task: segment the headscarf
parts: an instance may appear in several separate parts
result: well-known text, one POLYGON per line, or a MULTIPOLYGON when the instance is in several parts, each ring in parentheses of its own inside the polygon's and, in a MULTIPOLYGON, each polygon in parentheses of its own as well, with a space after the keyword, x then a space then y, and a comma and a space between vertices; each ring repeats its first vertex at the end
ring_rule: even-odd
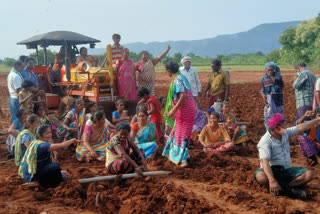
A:
POLYGON ((279 113, 276 114, 276 115, 270 118, 267 124, 269 128, 274 128, 275 126, 283 124, 285 121, 283 115, 279 113))
POLYGON ((271 67, 275 69, 276 70, 275 73, 275 79, 280 80, 278 79, 282 79, 281 78, 280 68, 273 62, 269 62, 265 64, 265 69, 266 71, 268 67, 271 67))
POLYGON ((35 140, 35 138, 34 134, 27 129, 25 129, 19 133, 16 139, 15 146, 15 162, 16 166, 19 166, 20 164, 20 162, 22 158, 21 155, 22 157, 22 153, 21 144, 22 136, 25 134, 27 134, 31 136, 31 141, 35 140))
POLYGON ((183 66, 186 61, 190 61, 191 63, 191 58, 188 56, 186 56, 181 59, 181 63, 183 66))
POLYGON ((175 73, 172 78, 172 79, 168 93, 167 100, 165 108, 165 115, 166 123, 171 127, 173 127, 174 123, 175 122, 171 119, 173 118, 168 117, 167 115, 173 107, 172 103, 173 97, 173 95, 174 81, 176 77, 181 74, 180 71, 176 73, 175 73))

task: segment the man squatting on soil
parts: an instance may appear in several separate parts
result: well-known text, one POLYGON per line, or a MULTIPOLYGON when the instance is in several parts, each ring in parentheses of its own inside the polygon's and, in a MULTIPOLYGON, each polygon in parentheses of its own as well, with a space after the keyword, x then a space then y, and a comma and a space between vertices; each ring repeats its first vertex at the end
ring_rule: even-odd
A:
POLYGON ((312 171, 302 167, 291 167, 290 147, 289 140, 290 138, 301 134, 305 131, 320 123, 320 117, 315 118, 309 122, 300 124, 296 126, 288 128, 284 128, 284 117, 279 113, 271 118, 267 124, 268 126, 268 130, 260 140, 258 144, 259 157, 261 161, 261 168, 256 171, 254 176, 258 183, 265 186, 269 186, 270 193, 274 195, 285 194, 301 199, 306 199, 306 194, 301 187, 311 181, 313 177, 312 171))

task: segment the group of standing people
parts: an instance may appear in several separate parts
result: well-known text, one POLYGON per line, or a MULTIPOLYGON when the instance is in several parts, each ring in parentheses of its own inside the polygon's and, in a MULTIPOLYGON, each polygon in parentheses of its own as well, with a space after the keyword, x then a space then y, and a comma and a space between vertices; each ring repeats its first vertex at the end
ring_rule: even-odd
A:
POLYGON ((319 127, 320 113, 319 103, 320 99, 320 80, 309 70, 304 62, 297 63, 294 67, 297 75, 293 85, 295 91, 296 105, 296 126, 287 128, 285 124, 284 110, 283 91, 284 85, 279 67, 274 62, 270 62, 265 65, 266 74, 261 80, 261 84, 262 88, 261 92, 265 105, 264 109, 265 123, 267 131, 258 144, 258 148, 261 166, 255 173, 255 179, 262 185, 269 187, 271 194, 276 195, 282 194, 305 200, 306 194, 302 187, 313 179, 313 172, 303 167, 294 167, 291 164, 290 149, 290 138, 300 135, 298 139, 301 152, 308 160, 309 165, 316 165, 320 146, 319 142, 320 131, 319 127))

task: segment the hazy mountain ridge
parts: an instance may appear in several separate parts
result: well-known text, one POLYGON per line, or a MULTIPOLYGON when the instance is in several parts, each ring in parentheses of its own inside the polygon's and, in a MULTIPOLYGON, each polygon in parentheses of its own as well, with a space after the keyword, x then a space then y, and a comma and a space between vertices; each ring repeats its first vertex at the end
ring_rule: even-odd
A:
MULTIPOLYGON (((147 50, 155 56, 163 52, 169 43, 172 47, 170 53, 171 57, 175 53, 179 52, 185 55, 191 52, 202 57, 208 56, 209 57, 214 57, 220 54, 226 55, 234 53, 244 54, 249 53, 254 53, 260 51, 265 54, 267 54, 275 49, 279 49, 280 45, 278 42, 279 37, 284 30, 291 26, 297 26, 301 21, 294 21, 290 22, 274 23, 261 24, 247 31, 233 34, 220 35, 215 37, 206 39, 185 41, 186 40, 176 41, 156 42, 144 43, 140 42, 125 44, 123 45, 132 52, 138 53, 144 50, 147 50)), ((101 54, 105 52, 105 48, 98 48, 89 51, 92 54, 101 54)))

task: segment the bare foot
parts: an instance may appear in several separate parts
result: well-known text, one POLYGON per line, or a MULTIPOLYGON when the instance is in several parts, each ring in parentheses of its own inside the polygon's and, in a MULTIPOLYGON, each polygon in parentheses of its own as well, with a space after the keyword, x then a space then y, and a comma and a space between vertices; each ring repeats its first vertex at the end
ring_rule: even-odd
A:
POLYGON ((188 166, 189 165, 185 162, 181 163, 180 166, 184 168, 188 166))
POLYGON ((103 161, 105 157, 98 157, 97 160, 101 162, 102 161, 103 161))
POLYGON ((62 173, 63 180, 67 180, 71 177, 70 173, 69 173, 65 170, 61 170, 61 175, 62 173))
POLYGON ((30 189, 28 190, 33 190, 41 185, 37 182, 27 182, 29 183, 25 183, 21 185, 22 189, 25 190, 30 189))
POLYGON ((92 162, 92 158, 91 157, 87 157, 85 160, 86 163, 91 163, 92 162))

